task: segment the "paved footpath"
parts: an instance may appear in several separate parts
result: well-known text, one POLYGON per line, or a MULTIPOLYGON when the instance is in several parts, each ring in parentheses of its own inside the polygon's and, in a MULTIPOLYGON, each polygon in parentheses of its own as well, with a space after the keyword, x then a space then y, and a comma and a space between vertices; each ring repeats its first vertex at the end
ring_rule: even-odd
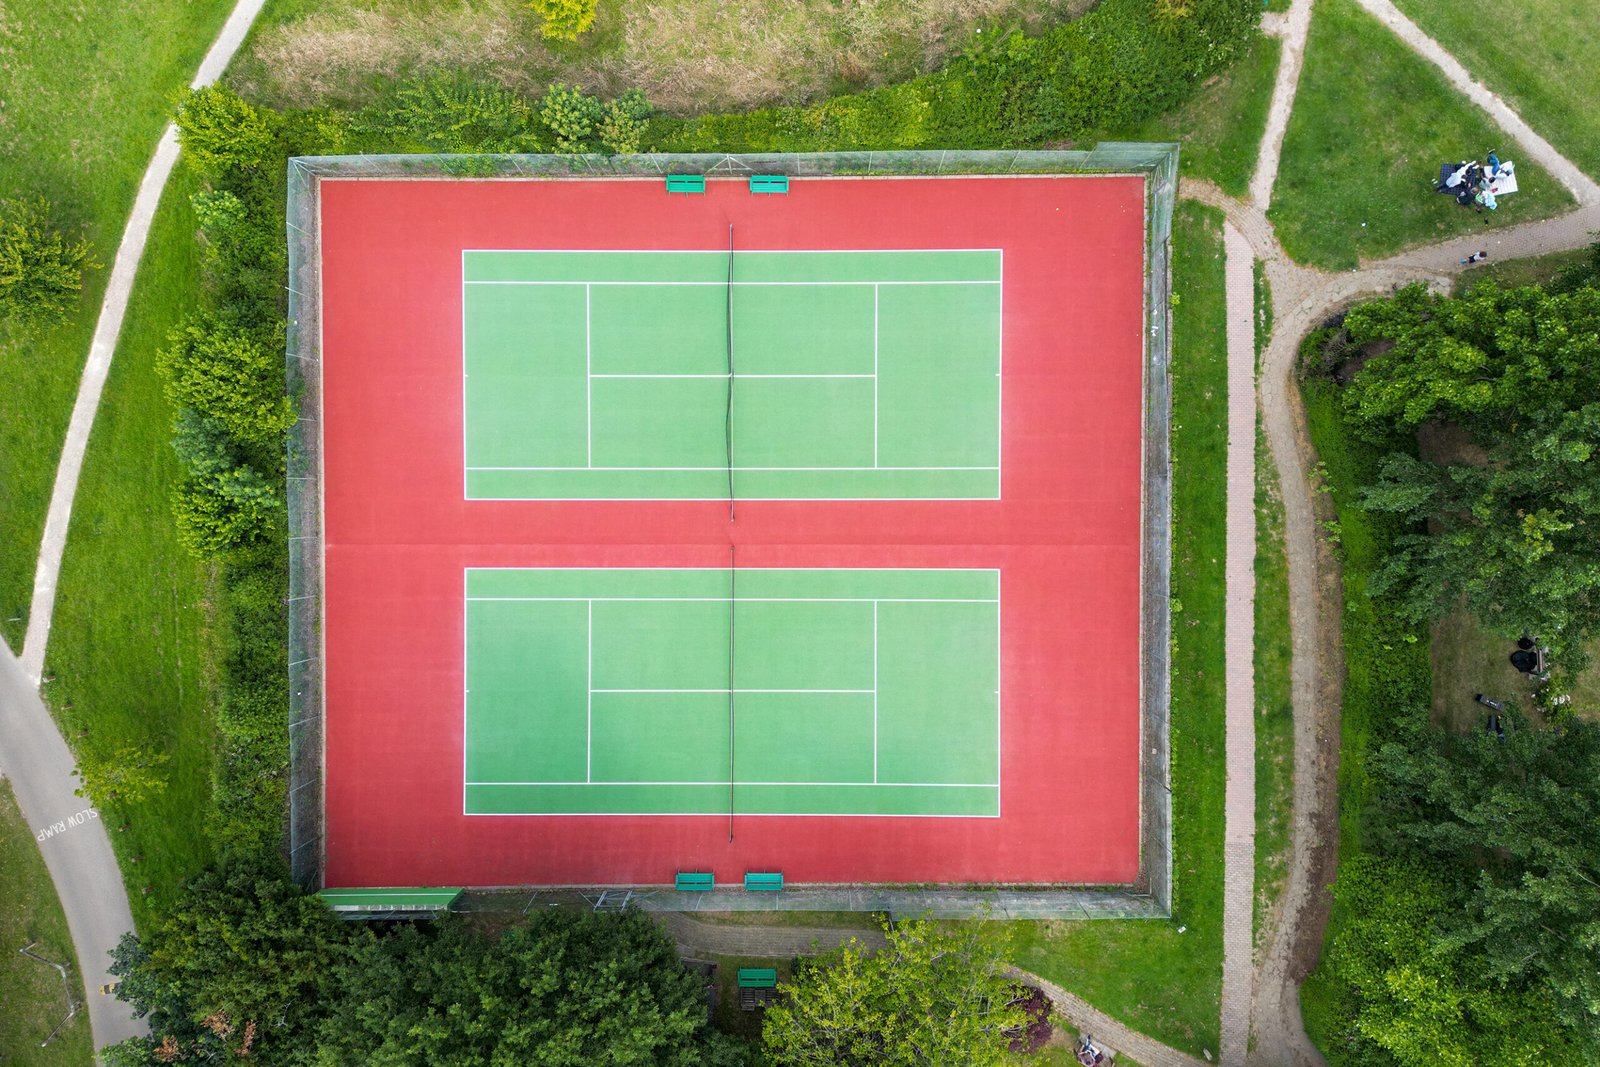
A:
POLYGON ((1223 948, 1220 1063, 1243 1065, 1248 1047, 1252 999, 1256 777, 1255 750, 1254 622, 1256 531, 1255 498, 1256 471, 1255 456, 1257 418, 1254 321, 1254 255, 1246 239, 1232 223, 1224 223, 1226 331, 1228 355, 1225 588, 1225 794, 1223 948))
MULTIPOLYGON (((114 262, 64 442, 42 538, 21 661, 0 642, 0 764, 11 781, 25 819, 37 835, 59 824, 64 828, 39 843, 63 908, 86 989, 93 1044, 98 1049, 148 1030, 123 1002, 98 994, 100 985, 111 980, 105 969, 112 949, 133 924, 124 882, 99 815, 85 816, 89 804, 74 794, 73 757, 38 692, 74 498, 91 431, 156 208, 178 156, 177 131, 169 124, 143 177, 114 262)), ((239 0, 204 59, 191 86, 197 88, 214 82, 229 65, 265 0, 239 0)))

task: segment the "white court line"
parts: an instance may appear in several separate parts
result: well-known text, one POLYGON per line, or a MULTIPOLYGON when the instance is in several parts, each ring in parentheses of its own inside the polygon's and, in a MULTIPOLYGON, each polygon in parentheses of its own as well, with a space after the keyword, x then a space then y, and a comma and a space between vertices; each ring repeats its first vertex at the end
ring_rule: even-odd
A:
POLYGON ((875 784, 878 780, 878 689, 879 685, 878 674, 878 601, 874 599, 873 606, 873 769, 873 779, 875 784))
POLYGON ((593 469, 593 418, 592 385, 594 377, 592 370, 592 339, 591 288, 585 285, 586 369, 586 465, 593 469))
MULTIPOLYGON (((888 789, 900 788, 999 789, 998 783, 949 783, 829 781, 751 781, 739 780, 730 784, 737 786, 773 787, 863 787, 888 789)), ((712 786, 727 787, 731 782, 723 780, 676 781, 476 781, 468 782, 468 786, 509 787, 585 787, 646 786, 651 787, 712 786)))
MULTIPOLYGON (((523 596, 469 596, 467 601, 480 602, 509 601, 514 602, 700 602, 725 603, 728 597, 694 597, 672 596, 648 597, 641 596, 595 597, 523 596)), ((828 602, 861 603, 968 603, 997 604, 996 598, 918 598, 816 597, 812 598, 790 597, 753 597, 739 596, 739 602, 810 603, 828 602)))
MULTIPOLYGON (((822 373, 737 373, 732 376, 736 379, 869 379, 876 378, 876 374, 822 373)), ((725 380, 730 376, 723 374, 674 373, 603 373, 590 375, 591 378, 604 379, 706 379, 725 380)))
MULTIPOLYGON (((568 280, 464 280, 463 285, 521 286, 578 286, 637 287, 709 287, 726 288, 729 283, 725 281, 695 281, 673 280, 615 281, 572 279, 568 280)), ((734 281, 733 286, 774 287, 841 287, 886 285, 897 286, 1001 286, 1001 280, 972 279, 968 280, 909 280, 839 281, 814 280, 802 281, 734 281)))
MULTIPOLYGON (((728 687, 719 688, 592 688, 588 691, 592 694, 696 693, 715 694, 728 694, 728 687)), ((748 693, 781 694, 862 694, 875 693, 874 689, 791 689, 769 688, 741 688, 733 689, 735 694, 748 693)))
POLYGON ((873 369, 872 373, 873 385, 873 466, 876 470, 879 466, 879 408, 880 386, 878 377, 879 373, 879 287, 874 284, 873 293, 873 369))
POLYGON ((593 674, 593 600, 588 603, 587 612, 586 661, 586 684, 588 688, 588 695, 586 699, 586 781, 592 781, 592 750, 593 696, 594 690, 592 686, 593 674))
MULTIPOLYGON (((468 466, 468 471, 518 471, 541 472, 575 471, 652 472, 721 472, 729 469, 725 466, 684 467, 564 466, 468 466)), ((793 467, 739 466, 732 469, 739 471, 781 472, 800 471, 810 472, 831 471, 859 472, 864 471, 918 471, 941 472, 964 471, 998 471, 998 466, 901 466, 893 467, 845 466, 793 467)))

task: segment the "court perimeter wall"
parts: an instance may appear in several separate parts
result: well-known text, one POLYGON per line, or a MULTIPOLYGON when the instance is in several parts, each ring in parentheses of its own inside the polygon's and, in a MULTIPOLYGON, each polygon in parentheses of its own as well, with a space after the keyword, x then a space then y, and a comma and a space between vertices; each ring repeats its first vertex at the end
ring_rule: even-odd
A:
MULTIPOLYGON (((636 900, 646 908, 680 910, 860 910, 912 915, 1060 918, 1165 917, 1171 909, 1172 866, 1169 725, 1170 687, 1170 230, 1176 195, 1178 145, 1106 142, 1083 151, 931 151, 745 155, 397 155, 302 157, 289 160, 287 209, 288 279, 287 386, 299 413, 288 444, 290 745, 289 854, 293 878, 308 889, 322 888, 324 866, 322 425, 319 180, 334 179, 518 180, 647 177, 686 173, 730 178, 755 173, 793 176, 1103 174, 1140 174, 1146 178, 1144 456, 1141 639, 1141 863, 1139 879, 1130 886, 797 886, 776 894, 738 892, 674 893, 643 886, 636 900)), ((482 893, 477 907, 525 907, 529 896, 482 893)), ((535 891, 555 901, 588 899, 580 887, 535 891)))

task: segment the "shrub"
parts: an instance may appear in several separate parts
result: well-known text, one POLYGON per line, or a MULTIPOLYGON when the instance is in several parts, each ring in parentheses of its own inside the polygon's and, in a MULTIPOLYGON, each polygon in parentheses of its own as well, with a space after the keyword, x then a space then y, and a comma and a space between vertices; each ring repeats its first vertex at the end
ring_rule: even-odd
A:
POLYGON ((253 467, 241 465, 205 473, 193 472, 174 490, 173 507, 179 539, 189 550, 202 559, 213 559, 261 540, 268 534, 283 503, 274 487, 253 467))
POLYGON ((632 154, 639 151, 647 127, 646 122, 652 109, 641 90, 629 90, 606 105, 596 131, 600 143, 604 151, 613 154, 632 154))
POLYGON ((547 39, 570 41, 575 41, 578 36, 592 27, 596 16, 596 0, 531 0, 529 7, 544 18, 540 34, 547 39))
POLYGON ((589 150, 596 128, 605 118, 605 110, 599 100, 586 96, 579 88, 560 83, 551 84, 540 108, 540 118, 554 136, 556 151, 566 153, 581 153, 589 150))
POLYGON ((232 168, 257 169, 269 162, 276 153, 276 132, 281 120, 276 112, 252 106, 230 90, 214 85, 185 92, 179 99, 175 115, 181 145, 188 159, 204 174, 215 175, 232 168))
POLYGON ((1019 33, 987 39, 940 70, 894 87, 840 96, 809 107, 770 108, 739 115, 714 115, 677 123, 663 122, 657 130, 663 151, 818 151, 932 148, 991 148, 1024 146, 1134 122, 1186 100, 1204 79, 1242 54, 1255 32, 1260 8, 1253 0, 1105 0, 1082 18, 1031 39, 1019 33))
POLYGON ((95 266, 87 240, 70 241, 50 226, 51 207, 46 200, 39 198, 0 202, 0 319, 9 320, 27 329, 49 327, 62 321, 80 294, 83 269, 95 266))
POLYGON ((203 318, 181 325, 169 335, 169 345, 158 355, 158 369, 166 379, 166 395, 175 405, 192 410, 215 423, 235 439, 245 443, 269 443, 282 436, 295 419, 289 399, 284 394, 284 375, 281 355, 244 332, 215 318, 203 318))
POLYGON ((433 72, 402 82, 389 99, 360 113, 354 125, 357 132, 404 137, 426 148, 449 153, 530 153, 541 149, 534 131, 534 114, 527 101, 507 89, 450 72, 433 72))
POLYGON ((121 744, 106 756, 84 755, 73 773, 81 780, 73 795, 87 798, 100 807, 114 802, 135 803, 163 792, 167 783, 159 768, 168 762, 170 756, 138 745, 121 744))

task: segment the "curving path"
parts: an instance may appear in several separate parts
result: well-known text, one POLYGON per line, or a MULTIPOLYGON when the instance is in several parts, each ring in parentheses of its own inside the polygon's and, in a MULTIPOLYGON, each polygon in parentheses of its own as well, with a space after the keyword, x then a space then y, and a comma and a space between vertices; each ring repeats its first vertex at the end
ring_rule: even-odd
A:
POLYGON ((1262 422, 1283 491, 1290 597, 1295 754, 1291 861, 1285 895, 1268 921, 1263 954, 1254 960, 1250 935, 1253 854, 1254 806, 1254 726, 1244 705, 1254 668, 1249 655, 1228 655, 1227 739, 1228 797, 1226 802, 1222 1064, 1318 1067, 1326 1062, 1304 1033, 1297 988, 1319 956, 1337 861, 1337 780, 1342 661, 1340 638, 1342 594, 1337 563, 1318 534, 1318 502, 1307 478, 1312 453, 1292 376, 1301 338, 1327 318, 1353 302, 1415 281, 1446 288, 1468 254, 1487 246, 1497 261, 1587 245, 1600 227, 1600 188, 1387 0, 1357 0, 1500 124, 1526 156, 1532 157, 1572 191, 1580 206, 1566 216, 1421 247, 1336 275, 1297 265, 1284 254, 1266 217, 1309 32, 1312 0, 1295 0, 1288 12, 1263 19, 1264 30, 1284 38, 1283 55, 1248 201, 1230 198, 1208 183, 1185 181, 1182 194, 1224 210, 1229 306, 1230 424, 1227 572, 1229 637, 1252 624, 1254 546, 1253 460, 1235 441, 1244 431, 1242 412, 1259 399, 1262 422), (1259 383, 1253 383, 1253 334, 1239 318, 1252 260, 1262 259, 1272 291, 1274 331, 1262 356, 1259 383))
MULTIPOLYGON (((176 129, 169 124, 143 177, 114 262, 64 442, 42 538, 27 629, 20 661, 0 642, 0 756, 27 823, 38 835, 60 821, 66 828, 39 843, 64 910, 85 984, 94 1046, 99 1048, 147 1030, 143 1022, 132 1018, 127 1004, 97 992, 110 979, 105 970, 110 951, 133 924, 125 887, 103 824, 96 815, 72 826, 67 820, 89 810, 86 801, 74 795, 73 756, 38 693, 73 503, 95 417, 156 208, 178 156, 176 129)), ((195 89, 214 82, 227 67, 265 1, 239 0, 190 83, 195 89)))

